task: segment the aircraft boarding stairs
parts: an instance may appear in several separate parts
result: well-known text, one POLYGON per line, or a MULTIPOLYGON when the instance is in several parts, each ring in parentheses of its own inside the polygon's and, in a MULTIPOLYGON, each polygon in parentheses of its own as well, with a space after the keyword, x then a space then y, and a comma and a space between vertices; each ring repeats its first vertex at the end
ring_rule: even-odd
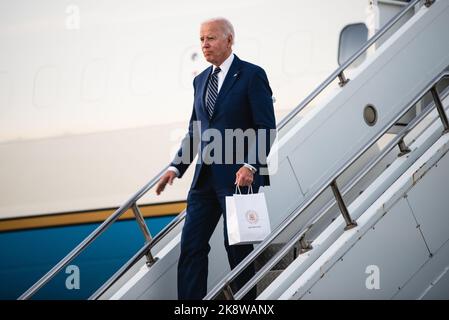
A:
MULTIPOLYGON (((449 237, 448 187, 449 183, 448 134, 447 105, 449 58, 449 0, 429 1, 413 0, 356 53, 313 92, 278 125, 278 136, 268 160, 271 174, 271 186, 260 189, 266 196, 273 231, 234 271, 229 269, 223 242, 223 224, 219 223, 210 241, 208 292, 206 299, 241 299, 252 287, 257 286, 260 299, 339 298, 416 298, 433 296, 449 298, 446 272, 449 258, 447 241, 449 237), (231 289, 232 280, 252 261, 256 264, 257 273, 253 279, 237 292, 231 289), (352 63, 380 40, 384 41, 356 69, 348 70, 352 63), (391 129, 413 109, 419 111, 400 132, 391 129), (413 13, 406 22, 402 18, 409 12, 413 13), (384 38, 393 27, 398 29, 384 38)), ((146 239, 145 246, 112 277, 92 295, 90 299, 177 299, 176 276, 181 231, 185 212, 181 213, 153 239, 147 229, 136 202, 155 185, 165 169, 140 190, 19 299, 28 299, 91 243, 125 211, 132 208, 146 239)))

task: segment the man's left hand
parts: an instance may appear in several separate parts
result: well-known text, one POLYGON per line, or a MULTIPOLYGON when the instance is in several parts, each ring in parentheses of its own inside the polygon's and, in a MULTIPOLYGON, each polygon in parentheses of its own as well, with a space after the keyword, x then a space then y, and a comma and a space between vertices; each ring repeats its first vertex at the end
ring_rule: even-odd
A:
POLYGON ((237 171, 236 175, 236 179, 235 183, 239 186, 241 187, 245 186, 249 186, 252 184, 254 176, 253 172, 250 169, 246 167, 242 167, 237 171))

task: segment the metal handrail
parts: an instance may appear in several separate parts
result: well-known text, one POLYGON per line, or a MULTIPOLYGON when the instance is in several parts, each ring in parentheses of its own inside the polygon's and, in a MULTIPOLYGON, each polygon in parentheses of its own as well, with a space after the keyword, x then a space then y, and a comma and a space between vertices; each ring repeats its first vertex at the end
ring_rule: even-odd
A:
POLYGON ((167 234, 171 231, 185 218, 186 211, 185 208, 182 212, 161 230, 153 240, 153 241, 145 244, 140 250, 107 281, 94 293, 89 297, 89 300, 95 300, 99 297, 115 283, 117 279, 123 275, 137 262, 167 234))
MULTIPOLYGON (((345 195, 358 183, 389 153, 400 144, 400 143, 411 130, 425 118, 426 118, 436 105, 433 101, 434 106, 431 102, 420 115, 416 117, 395 137, 382 150, 377 156, 368 163, 349 181, 342 188, 342 194, 345 195)), ((311 222, 309 226, 304 229, 300 230, 282 247, 280 251, 276 252, 274 256, 261 268, 253 278, 256 284, 260 280, 294 247, 301 239, 305 239, 306 235, 312 228, 336 203, 335 199, 330 199, 317 214, 317 217, 311 222)), ((238 299, 244 296, 254 286, 249 283, 242 287, 234 297, 234 298, 238 299)), ((440 95, 443 100, 449 96, 449 87, 445 92, 440 94, 440 95)), ((310 250, 310 245, 306 242, 305 244, 310 250)))
MULTIPOLYGON (((283 257, 311 228, 317 221, 321 219, 328 210, 336 203, 335 200, 331 200, 325 206, 324 210, 320 211, 309 225, 303 229, 299 230, 282 248, 282 249, 271 258, 248 283, 244 285, 234 297, 238 299, 242 298, 255 285, 265 276, 267 272, 271 270, 283 257)), ((344 195, 350 190, 362 179, 368 174, 371 169, 375 166, 404 139, 405 136, 418 124, 433 110, 438 107, 436 103, 431 103, 428 108, 415 118, 392 140, 389 143, 376 158, 369 162, 343 189, 342 194, 344 195)), ((445 73, 437 82, 443 79, 449 77, 449 73, 445 73)), ((444 98, 448 96, 449 92, 447 91, 443 97, 444 98)), ((414 104, 411 104, 408 110, 412 108, 414 104)), ((444 118, 441 118, 444 127, 444 118)), ((445 129, 443 133, 447 132, 445 129)))
POLYGON ((362 48, 361 48, 356 52, 342 65, 335 71, 309 95, 294 109, 286 115, 283 119, 278 125, 278 130, 282 129, 285 125, 306 107, 314 99, 326 88, 335 80, 343 75, 343 72, 356 60, 364 53, 397 22, 410 10, 417 4, 423 0, 413 0, 402 10, 394 17, 380 30, 367 41, 362 48))
POLYGON ((168 167, 167 165, 161 172, 152 179, 111 215, 76 247, 42 277, 31 287, 18 298, 20 300, 30 299, 37 291, 49 281, 75 258, 111 225, 124 213, 129 209, 147 192, 159 181, 160 177, 164 174, 168 167))
MULTIPOLYGON (((142 188, 136 193, 118 209, 106 220, 46 274, 40 279, 30 288, 18 298, 19 300, 28 299, 33 296, 36 292, 56 275, 60 271, 74 259, 126 211, 134 206, 138 200, 152 188, 169 167, 167 165, 161 172, 152 179, 142 188)), ((279 131, 293 118, 299 113, 315 98, 338 77, 343 85, 348 81, 342 72, 361 55, 396 23, 400 19, 421 0, 414 0, 396 16, 392 19, 378 32, 360 49, 354 54, 316 89, 282 120, 277 126, 279 131)), ((133 208, 138 222, 147 241, 147 246, 153 242, 157 238, 162 238, 167 233, 161 232, 153 240, 145 230, 145 225, 142 223, 143 217, 139 217, 139 210, 133 208)), ((169 227, 180 222, 181 218, 170 222, 168 226, 169 227)))
MULTIPOLYGON (((230 288, 230 283, 258 257, 266 248, 270 244, 307 208, 333 183, 337 180, 340 175, 345 171, 356 161, 375 143, 400 119, 419 101, 421 100, 426 93, 431 92, 436 95, 434 107, 436 107, 444 128, 444 133, 449 132, 447 117, 444 110, 441 110, 442 105, 435 87, 438 82, 444 78, 449 78, 449 71, 444 71, 436 77, 410 102, 409 106, 402 111, 392 120, 383 127, 378 133, 347 162, 339 168, 318 188, 316 192, 312 195, 296 209, 263 241, 223 279, 206 295, 205 299, 211 299, 215 297, 222 291, 228 290, 227 295, 234 298, 241 298, 265 275, 257 274, 248 282, 235 294, 229 292, 230 288)), ((298 232, 298 239, 306 233, 312 223, 322 216, 314 215, 298 232)), ((262 268, 263 272, 267 272, 269 268, 262 268)), ((286 251, 284 247, 281 251, 285 254, 286 251)), ((414 126, 418 123, 414 121, 414 126)))

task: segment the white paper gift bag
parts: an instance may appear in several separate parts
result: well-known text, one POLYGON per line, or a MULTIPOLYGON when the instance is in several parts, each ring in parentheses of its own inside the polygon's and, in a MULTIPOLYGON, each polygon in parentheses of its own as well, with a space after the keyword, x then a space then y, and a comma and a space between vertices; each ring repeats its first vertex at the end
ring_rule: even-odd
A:
POLYGON ((236 194, 226 197, 226 216, 227 230, 229 245, 248 244, 261 242, 264 238, 270 234, 271 230, 268 212, 264 193, 251 193, 245 194, 236 194))

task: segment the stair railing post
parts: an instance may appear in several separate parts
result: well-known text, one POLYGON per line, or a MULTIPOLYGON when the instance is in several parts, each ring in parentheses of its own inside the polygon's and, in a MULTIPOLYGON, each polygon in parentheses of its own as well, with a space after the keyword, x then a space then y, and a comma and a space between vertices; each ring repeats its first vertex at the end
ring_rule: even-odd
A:
POLYGON ((449 122, 442 103, 439 95, 437 91, 435 86, 433 86, 430 90, 431 93, 440 118, 444 128, 443 134, 444 132, 444 134, 449 132, 449 122))
POLYGON ((339 86, 342 87, 346 85, 349 81, 344 74, 344 72, 343 71, 338 74, 339 82, 339 86))
POLYGON ((356 222, 352 220, 350 216, 347 208, 344 202, 335 180, 330 185, 337 202, 343 217, 345 219, 346 225, 345 230, 348 230, 353 228, 358 225, 357 224, 356 222))
MULTIPOLYGON (((132 204, 132 209, 139 226, 144 236, 145 240, 146 243, 150 243, 153 239, 149 230, 141 213, 136 203, 132 204)), ((156 261, 156 260, 151 253, 151 250, 147 250, 149 251, 146 254, 147 262, 145 263, 149 266, 153 265, 156 261)))
POLYGON ((398 146, 400 150, 400 154, 399 152, 398 157, 400 157, 411 152, 410 148, 406 145, 403 139, 403 138, 398 142, 398 146))

